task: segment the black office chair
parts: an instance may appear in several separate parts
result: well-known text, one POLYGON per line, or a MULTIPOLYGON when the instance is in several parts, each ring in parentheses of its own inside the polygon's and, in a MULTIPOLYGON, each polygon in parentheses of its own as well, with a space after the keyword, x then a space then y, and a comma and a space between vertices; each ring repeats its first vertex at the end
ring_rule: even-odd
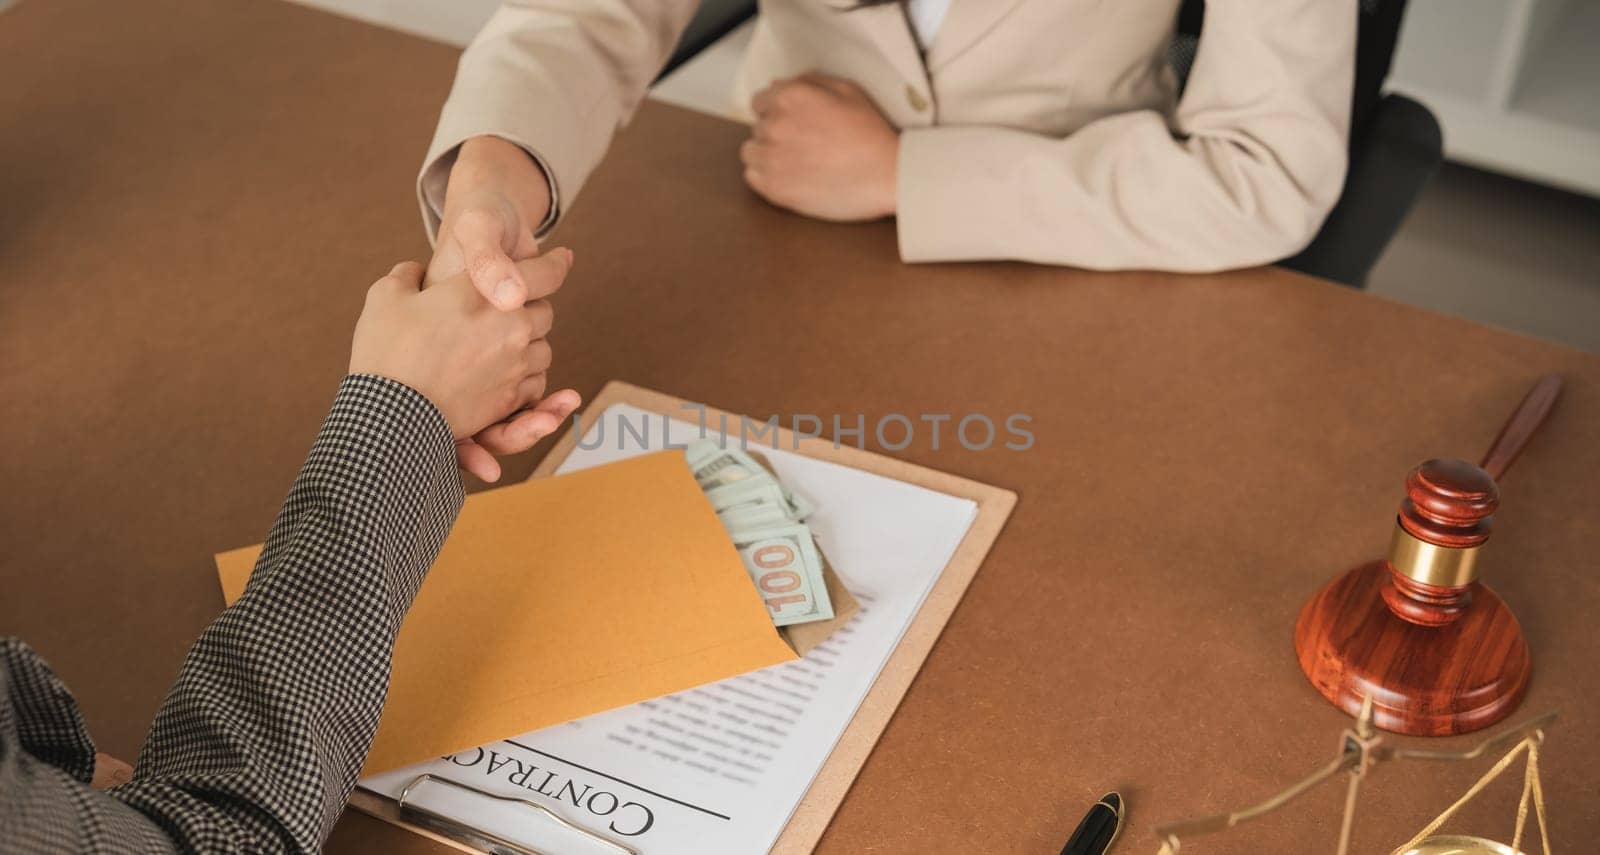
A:
MULTIPOLYGON (((1402 95, 1382 92, 1396 45, 1406 0, 1361 0, 1350 143, 1350 165, 1341 197, 1313 242, 1297 255, 1280 262, 1284 266, 1355 287, 1364 287, 1368 274, 1442 161, 1442 135, 1436 119, 1425 106, 1402 95)), ((1184 0, 1179 16, 1178 33, 1169 56, 1181 82, 1186 79, 1202 34, 1204 0, 1184 0)))
MULTIPOLYGON (((1368 273, 1442 161, 1442 136, 1436 120, 1426 107, 1402 95, 1382 93, 1397 40, 1406 0, 1361 0, 1350 144, 1350 166, 1341 198, 1313 242, 1299 254, 1282 262, 1284 266, 1356 287, 1363 287, 1368 273)), ((756 13, 756 0, 704 0, 665 70, 670 71, 756 13)), ((1170 59, 1181 82, 1186 80, 1202 34, 1204 0, 1183 0, 1170 59)))
POLYGON ((702 0, 699 7, 662 71, 660 77, 666 75, 756 14, 757 0, 702 0))

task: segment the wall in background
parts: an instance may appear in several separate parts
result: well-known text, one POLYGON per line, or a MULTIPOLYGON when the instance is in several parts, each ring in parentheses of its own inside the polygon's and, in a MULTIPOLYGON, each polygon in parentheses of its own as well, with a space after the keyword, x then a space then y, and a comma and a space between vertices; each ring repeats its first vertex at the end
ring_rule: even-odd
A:
POLYGON ((1443 127, 1447 155, 1453 160, 1600 197, 1600 3, 1593 0, 1409 0, 1390 82, 1392 87, 1415 97, 1432 108, 1443 127))
POLYGON ((500 0, 289 0, 295 2, 457 45, 465 45, 500 4, 500 0))

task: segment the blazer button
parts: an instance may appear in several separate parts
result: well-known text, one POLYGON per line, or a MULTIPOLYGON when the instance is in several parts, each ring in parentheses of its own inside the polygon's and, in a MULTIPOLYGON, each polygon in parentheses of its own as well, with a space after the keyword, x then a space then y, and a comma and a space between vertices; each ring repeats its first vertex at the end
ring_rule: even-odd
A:
POLYGON ((907 84, 905 91, 908 102, 912 109, 918 112, 922 112, 927 109, 928 103, 926 99, 914 86, 907 84))

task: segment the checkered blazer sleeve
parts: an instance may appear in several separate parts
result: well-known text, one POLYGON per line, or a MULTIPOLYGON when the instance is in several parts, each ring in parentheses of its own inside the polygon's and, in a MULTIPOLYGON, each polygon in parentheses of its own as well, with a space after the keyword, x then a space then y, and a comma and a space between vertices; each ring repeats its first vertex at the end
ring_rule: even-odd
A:
MULTIPOLYGON (((32 725, 0 719, 0 830, 38 841, 38 851, 315 852, 321 847, 345 804, 375 733, 387 689, 392 647, 403 617, 462 505, 462 493, 449 426, 426 398, 402 384, 372 375, 347 377, 271 532, 244 594, 200 635, 155 720, 130 782, 101 795, 84 786, 93 753, 70 697, 41 663, 24 677, 35 703, 58 711, 46 729, 55 748, 20 750, 32 725)), ((49 721, 32 708, 31 720, 49 721)))

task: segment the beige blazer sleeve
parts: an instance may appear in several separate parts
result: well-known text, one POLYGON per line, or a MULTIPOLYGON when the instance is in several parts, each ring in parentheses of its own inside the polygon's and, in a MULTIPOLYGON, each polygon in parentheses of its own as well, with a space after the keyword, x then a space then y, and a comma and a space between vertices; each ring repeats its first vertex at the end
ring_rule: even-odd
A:
POLYGON ((898 229, 901 255, 907 261, 1010 259, 1102 269, 1135 268, 1202 272, 1271 262, 1293 254, 1309 243, 1341 192, 1346 165, 1358 6, 1354 0, 1208 0, 1199 52, 1171 128, 1161 114, 1148 110, 1114 115, 1092 122, 1063 139, 992 127, 932 127, 902 132, 898 180, 898 229))
POLYGON ((628 120, 671 53, 697 7, 697 0, 513 0, 503 3, 464 52, 418 180, 418 195, 430 239, 437 234, 449 172, 460 144, 472 136, 496 135, 528 150, 546 171, 557 207, 569 207, 588 175, 602 158, 616 129, 628 120))

